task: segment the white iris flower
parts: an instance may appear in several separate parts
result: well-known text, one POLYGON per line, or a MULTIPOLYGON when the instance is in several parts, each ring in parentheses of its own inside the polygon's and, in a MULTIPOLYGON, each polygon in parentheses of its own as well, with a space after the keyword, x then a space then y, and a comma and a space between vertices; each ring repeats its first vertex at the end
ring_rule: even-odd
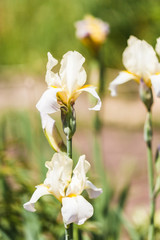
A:
MULTIPOLYGON (((48 52, 48 57, 47 70, 45 80, 48 86, 48 88, 43 94, 37 104, 37 108, 40 112, 42 121, 42 126, 50 143, 55 150, 57 149, 57 144, 55 149, 54 145, 57 140, 53 139, 55 134, 57 137, 57 133, 53 134, 55 129, 55 121, 48 115, 56 112, 60 110, 60 107, 65 106, 73 105, 78 97, 82 92, 87 92, 93 95, 97 100, 97 104, 93 108, 89 108, 89 110, 94 110, 98 111, 101 107, 101 101, 96 91, 94 86, 88 85, 84 85, 86 81, 86 72, 82 66, 85 60, 85 58, 79 53, 75 51, 68 51, 63 57, 61 61, 61 65, 59 73, 55 73, 51 70, 59 62, 48 52)), ((58 145, 62 145, 61 139, 59 139, 58 145)))
POLYGON ((79 160, 76 166, 73 171, 73 177, 72 172, 73 160, 68 157, 62 153, 55 153, 51 161, 50 162, 46 162, 46 166, 48 170, 44 183, 37 186, 35 191, 32 196, 29 202, 25 203, 24 206, 25 209, 32 212, 36 211, 34 205, 40 197, 45 196, 43 195, 51 194, 55 197, 61 202, 62 206, 61 210, 63 219, 65 226, 73 222, 79 225, 83 224, 85 221, 93 215, 93 207, 81 194, 85 189, 88 193, 90 198, 96 198, 102 193, 102 189, 98 188, 94 185, 87 179, 86 174, 89 170, 90 166, 89 162, 85 160, 85 155, 80 156, 79 160))
MULTIPOLYGON (((160 97, 160 64, 156 55, 156 53, 151 45, 149 45, 146 41, 137 39, 136 37, 132 36, 129 37, 127 48, 124 50, 123 55, 123 63, 127 71, 121 71, 119 75, 110 83, 109 89, 111 90, 111 95, 116 97, 117 93, 117 86, 131 80, 135 80, 136 82, 140 83, 141 78, 150 89, 152 85, 153 87, 157 96, 160 97)), ((158 44, 156 48, 156 50, 160 49, 160 46, 158 49, 158 44)))

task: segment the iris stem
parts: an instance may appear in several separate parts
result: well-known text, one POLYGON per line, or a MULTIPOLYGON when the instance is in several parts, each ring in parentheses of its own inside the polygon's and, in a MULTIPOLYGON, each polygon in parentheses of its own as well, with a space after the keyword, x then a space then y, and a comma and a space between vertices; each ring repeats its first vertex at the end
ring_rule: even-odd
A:
MULTIPOLYGON (((73 240, 73 223, 70 224, 65 227, 65 240, 73 240)), ((71 158, 72 158, 72 138, 68 138, 67 136, 67 156, 71 158)))
MULTIPOLYGON (((96 59, 98 63, 99 71, 99 77, 98 90, 98 94, 101 99, 104 97, 105 91, 105 87, 106 83, 105 78, 105 73, 106 69, 105 64, 103 58, 103 54, 102 56, 101 51, 99 51, 96 56, 96 59)), ((96 132, 100 132, 102 126, 102 122, 100 118, 99 111, 97 111, 95 115, 95 119, 94 123, 96 132)))
MULTIPOLYGON (((149 188, 150 206, 150 222, 148 234, 148 240, 154 240, 154 222, 155 208, 155 204, 154 187, 154 172, 152 156, 152 120, 151 118, 152 116, 150 111, 148 111, 147 116, 146 123, 150 129, 149 128, 150 134, 148 140, 147 142, 146 140, 147 146, 147 152, 148 170, 148 174, 149 188)), ((146 131, 145 135, 146 134, 147 135, 147 128, 145 128, 144 131, 146 131)))

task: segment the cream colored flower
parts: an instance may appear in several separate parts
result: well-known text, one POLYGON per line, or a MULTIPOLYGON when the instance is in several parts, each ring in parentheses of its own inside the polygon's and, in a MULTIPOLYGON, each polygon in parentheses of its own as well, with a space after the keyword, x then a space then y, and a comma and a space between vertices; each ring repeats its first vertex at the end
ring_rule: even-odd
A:
POLYGON ((117 78, 113 80, 110 84, 109 88, 111 91, 111 95, 116 97, 117 93, 117 86, 126 82, 130 80, 134 80, 139 83, 140 83, 141 78, 145 83, 148 87, 154 86, 153 87, 157 96, 160 97, 160 65, 158 59, 154 50, 151 45, 149 45, 146 41, 137 39, 136 37, 132 36, 131 35, 128 41, 128 47, 124 50, 123 55, 123 63, 127 71, 121 71, 117 78))
MULTIPOLYGON (((63 57, 60 68, 59 73, 53 73, 52 68, 59 62, 48 52, 48 57, 47 70, 45 80, 48 86, 48 88, 43 94, 37 104, 37 108, 40 112, 42 121, 42 126, 47 136, 51 139, 51 130, 49 134, 48 129, 54 129, 54 120, 51 122, 48 115, 56 112, 60 110, 60 107, 64 106, 66 107, 70 105, 74 105, 75 101, 82 92, 87 92, 93 95, 97 100, 97 104, 93 108, 89 108, 89 110, 94 110, 98 111, 101 107, 101 101, 96 91, 94 86, 88 85, 84 85, 86 81, 86 72, 82 66, 85 60, 85 58, 79 53, 75 51, 68 51, 63 57), (48 127, 49 122, 50 126, 48 127)), ((54 141, 54 138, 51 140, 54 141)))
POLYGON ((99 45, 103 44, 106 39, 106 38, 109 33, 109 24, 105 22, 98 18, 96 18, 90 15, 86 15, 84 19, 84 20, 79 21, 75 23, 76 31, 76 36, 80 39, 85 40, 90 39, 95 45, 99 45))
POLYGON ((90 198, 96 198, 102 193, 102 189, 97 187, 87 180, 86 174, 90 168, 90 164, 85 159, 84 155, 80 156, 79 160, 76 166, 73 171, 73 177, 72 174, 72 170, 73 160, 68 157, 64 154, 60 153, 55 153, 51 161, 50 162, 46 162, 46 166, 48 170, 46 178, 43 184, 37 186, 35 191, 32 196, 29 202, 25 203, 24 206, 25 209, 32 212, 36 211, 34 206, 37 201, 41 196, 45 195, 50 194, 57 198, 62 204, 61 210, 63 218, 65 225, 67 225, 73 222, 79 225, 83 224, 85 221, 93 215, 93 208, 91 204, 81 195, 84 189, 88 192, 90 198))

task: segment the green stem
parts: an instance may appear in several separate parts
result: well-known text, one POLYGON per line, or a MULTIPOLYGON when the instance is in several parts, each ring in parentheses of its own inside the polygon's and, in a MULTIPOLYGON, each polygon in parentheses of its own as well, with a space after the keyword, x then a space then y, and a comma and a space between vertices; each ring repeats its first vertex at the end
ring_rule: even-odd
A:
POLYGON ((150 204, 150 223, 148 236, 148 240, 153 240, 154 238, 154 219, 155 209, 155 205, 154 188, 154 178, 153 169, 152 154, 152 150, 151 145, 149 146, 147 146, 148 165, 148 172, 149 184, 149 188, 150 204))
POLYGON ((67 137, 67 156, 71 158, 72 158, 72 138, 68 139, 67 137))
MULTIPOLYGON (((105 78, 105 65, 102 57, 100 52, 99 51, 96 57, 98 63, 99 69, 99 79, 98 94, 101 99, 104 97, 105 91, 105 87, 106 83, 105 78)), ((95 121, 95 128, 96 132, 99 132, 102 126, 102 122, 100 118, 99 112, 96 112, 95 121)))
POLYGON ((144 129, 146 137, 147 148, 147 152, 148 170, 148 174, 149 188, 150 206, 150 222, 148 234, 148 240, 154 240, 154 222, 155 208, 155 204, 154 187, 154 171, 153 167, 152 152, 152 125, 151 112, 149 111, 148 110, 146 122, 146 126, 144 129))
MULTIPOLYGON (((65 227, 65 240, 73 240, 73 223, 69 224, 69 225, 65 227)), ((67 156, 71 158, 72 158, 72 138, 68 138, 67 136, 67 156)))

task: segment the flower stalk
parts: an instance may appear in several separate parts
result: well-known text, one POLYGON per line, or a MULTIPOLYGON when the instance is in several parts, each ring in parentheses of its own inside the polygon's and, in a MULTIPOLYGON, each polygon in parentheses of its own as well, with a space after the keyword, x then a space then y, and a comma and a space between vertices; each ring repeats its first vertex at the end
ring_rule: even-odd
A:
POLYGON ((146 142, 147 148, 147 154, 148 174, 149 188, 150 208, 150 223, 148 233, 148 240, 153 240, 154 238, 154 223, 155 207, 155 203, 154 184, 154 170, 152 156, 152 117, 151 108, 153 103, 153 99, 152 90, 146 86, 146 85, 142 79, 141 78, 140 87, 140 96, 142 101, 146 107, 147 109, 147 113, 145 122, 144 127, 144 141, 146 142))
MULTIPOLYGON (((69 111, 65 111, 65 110, 61 108, 61 118, 62 120, 64 133, 66 134, 67 144, 67 156, 71 158, 72 158, 72 136, 74 135, 76 128, 76 123, 75 112, 73 107, 69 106, 67 110, 69 111)), ((69 224, 70 225, 65 226, 65 240, 73 240, 73 223, 69 224)))
POLYGON ((150 204, 150 222, 148 234, 148 240, 153 240, 154 238, 154 222, 155 208, 155 204, 154 187, 154 172, 152 156, 152 118, 151 111, 148 111, 144 128, 144 136, 147 146, 147 152, 148 170, 149 190, 150 204))

